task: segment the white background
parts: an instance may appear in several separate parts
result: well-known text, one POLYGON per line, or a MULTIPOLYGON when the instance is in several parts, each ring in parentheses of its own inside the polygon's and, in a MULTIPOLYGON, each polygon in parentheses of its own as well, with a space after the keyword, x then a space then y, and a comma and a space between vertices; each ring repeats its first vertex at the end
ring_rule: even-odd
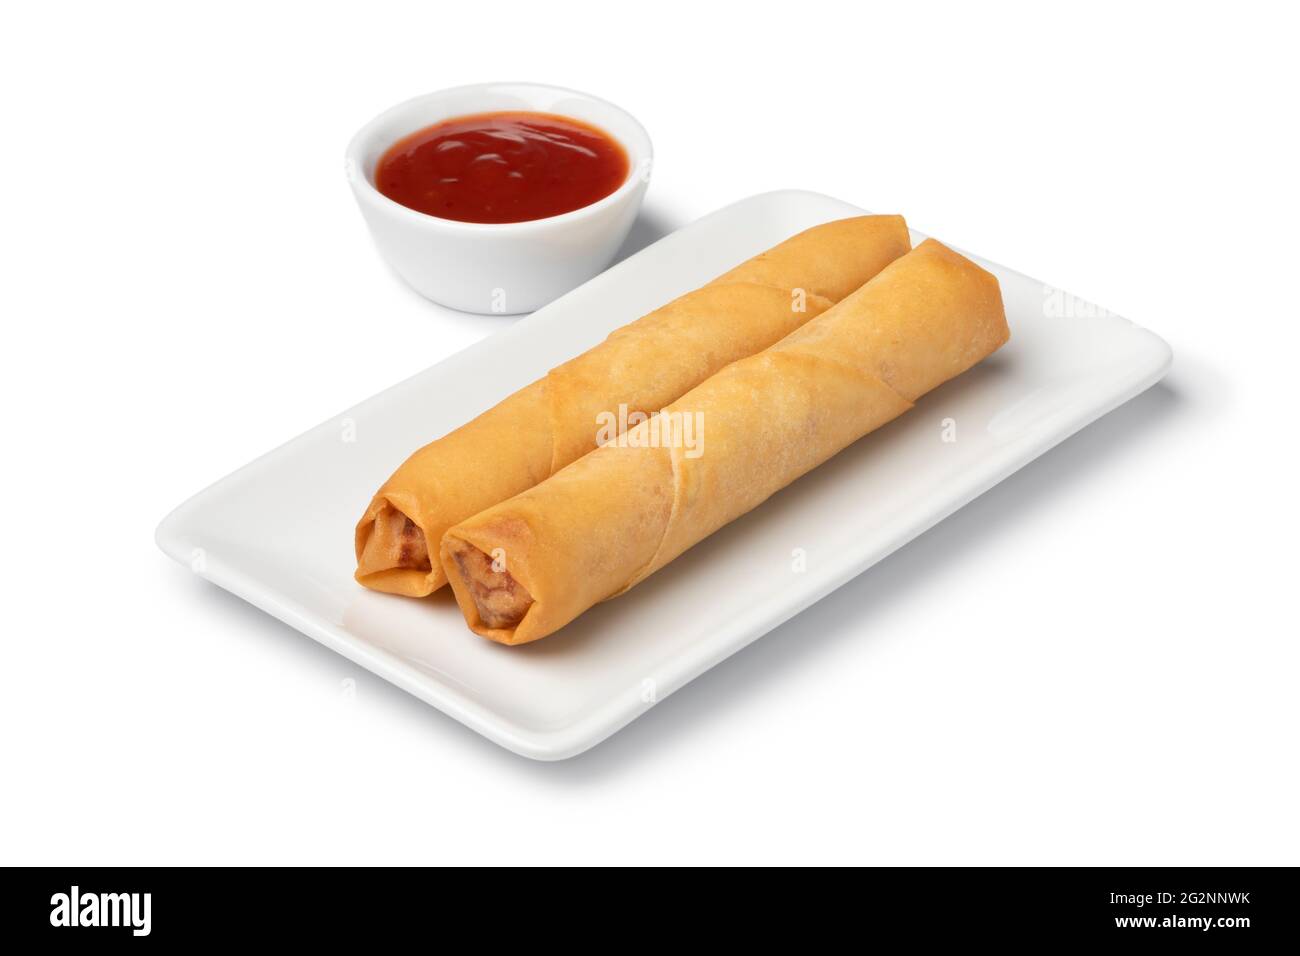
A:
POLYGON ((4 677, 0 703, 0 862, 53 864, 371 862, 1300 863, 1296 522, 1297 190, 1295 25, 1264 7, 1083 3, 1071 14, 1041 5, 776 4, 387 4, 10 6, 0 32, 4 188, 0 304, 4 436, 4 677), (156 522, 182 499, 270 448, 513 320, 444 313, 404 288, 377 258, 343 180, 342 149, 354 129, 391 103, 440 87, 490 79, 536 79, 602 94, 640 117, 656 142, 657 168, 634 246, 751 193, 790 186, 821 191, 884 213, 1152 327, 1173 345, 1176 365, 1165 383, 1081 433, 852 583, 695 682, 586 756, 552 765, 517 758, 165 559, 151 541, 156 522))

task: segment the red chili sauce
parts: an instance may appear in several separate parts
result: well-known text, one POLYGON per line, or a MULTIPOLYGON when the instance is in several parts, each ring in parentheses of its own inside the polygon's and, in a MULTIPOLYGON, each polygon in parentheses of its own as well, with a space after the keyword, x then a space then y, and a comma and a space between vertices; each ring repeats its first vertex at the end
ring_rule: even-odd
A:
POLYGON ((407 207, 439 218, 476 223, 513 223, 555 216, 589 205, 617 190, 627 179, 630 164, 625 149, 604 131, 568 117, 536 112, 512 111, 475 114, 449 119, 402 138, 386 151, 376 167, 375 184, 380 193, 407 207))

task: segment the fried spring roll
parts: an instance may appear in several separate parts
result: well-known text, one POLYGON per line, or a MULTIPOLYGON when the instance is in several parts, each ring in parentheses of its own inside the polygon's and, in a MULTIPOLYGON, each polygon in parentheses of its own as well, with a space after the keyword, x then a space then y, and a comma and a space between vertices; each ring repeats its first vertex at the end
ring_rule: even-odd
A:
POLYGON ((441 541, 440 557, 466 621, 477 634, 508 645, 530 642, 555 632, 594 604, 621 594, 727 523, 741 515, 861 437, 908 410, 920 396, 976 364, 1006 342, 1009 336, 997 278, 934 240, 929 239, 836 306, 760 354, 735 362, 623 437, 597 449, 540 484, 453 527, 441 541), (680 441, 694 421, 700 442, 680 441))
POLYGON ((415 452, 377 492, 355 530, 356 579, 368 588, 410 596, 426 596, 447 582, 437 558, 437 544, 450 526, 533 486, 596 447, 604 413, 626 422, 659 410, 731 362, 763 350, 847 296, 911 247, 906 224, 900 216, 864 216, 832 222, 804 231, 690 293, 612 333, 603 343, 557 368, 467 424, 415 452))

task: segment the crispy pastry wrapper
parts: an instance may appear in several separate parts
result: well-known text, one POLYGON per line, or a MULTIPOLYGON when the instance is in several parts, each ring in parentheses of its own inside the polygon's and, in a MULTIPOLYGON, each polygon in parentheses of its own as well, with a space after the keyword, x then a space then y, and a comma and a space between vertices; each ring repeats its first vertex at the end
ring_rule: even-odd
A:
POLYGON ((622 593, 727 523, 745 513, 850 444, 908 410, 920 396, 976 364, 1004 344, 1009 336, 997 278, 934 240, 927 240, 836 306, 761 353, 731 364, 666 408, 663 416, 696 416, 703 426, 701 443, 648 440, 649 420, 628 431, 622 440, 602 446, 536 486, 453 527, 441 541, 440 558, 467 623, 477 634, 509 645, 530 642, 555 632, 594 604, 622 593))
POLYGON ((437 544, 450 526, 537 484, 596 447, 601 415, 629 411, 619 422, 658 411, 731 362, 758 353, 846 297, 911 247, 906 224, 900 216, 863 216, 832 222, 806 230, 661 308, 613 332, 605 341, 512 395, 467 424, 413 453, 377 492, 356 528, 357 581, 372 589, 410 596, 426 596, 447 582, 437 556, 437 544))

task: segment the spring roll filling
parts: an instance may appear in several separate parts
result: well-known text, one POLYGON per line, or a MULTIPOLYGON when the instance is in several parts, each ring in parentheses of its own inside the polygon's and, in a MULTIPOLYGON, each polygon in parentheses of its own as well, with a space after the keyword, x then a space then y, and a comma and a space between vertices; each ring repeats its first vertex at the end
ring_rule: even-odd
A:
POLYGON ((477 548, 457 540, 453 545, 452 556, 474 602, 481 622, 487 627, 507 629, 517 626, 533 603, 532 595, 505 569, 496 570, 492 557, 477 548))
POLYGON ((372 531, 365 545, 358 565, 362 573, 395 568, 429 572, 432 566, 424 532, 406 515, 387 503, 375 520, 372 531))

